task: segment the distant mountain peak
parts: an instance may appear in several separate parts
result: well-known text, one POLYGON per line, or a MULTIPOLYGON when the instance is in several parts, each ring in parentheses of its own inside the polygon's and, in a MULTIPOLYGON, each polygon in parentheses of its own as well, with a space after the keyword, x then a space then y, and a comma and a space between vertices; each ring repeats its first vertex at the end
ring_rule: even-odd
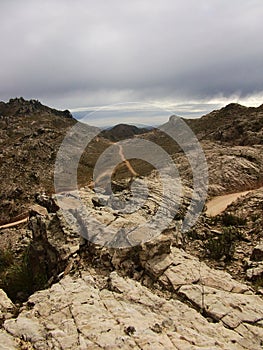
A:
POLYGON ((65 118, 73 118, 72 114, 67 110, 63 110, 63 111, 52 108, 49 107, 44 105, 38 100, 33 99, 29 100, 27 100, 22 97, 16 97, 14 98, 10 98, 10 99, 7 103, 3 102, 0 102, 0 114, 5 116, 18 116, 34 114, 36 113, 43 112, 51 113, 65 118))
POLYGON ((134 125, 132 125, 121 123, 122 124, 118 124, 111 128, 103 131, 102 134, 104 137, 112 141, 118 141, 124 139, 131 138, 135 135, 143 134, 144 133, 149 132, 149 129, 144 128, 140 128, 134 125))
POLYGON ((240 110, 242 110, 240 109, 244 110, 248 108, 248 107, 242 105, 238 103, 231 103, 227 105, 220 110, 225 111, 240 110))

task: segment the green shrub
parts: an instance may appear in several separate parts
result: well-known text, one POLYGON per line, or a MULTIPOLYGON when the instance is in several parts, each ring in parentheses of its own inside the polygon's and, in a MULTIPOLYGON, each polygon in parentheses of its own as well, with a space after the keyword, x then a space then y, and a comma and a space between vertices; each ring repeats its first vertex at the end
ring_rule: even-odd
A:
POLYGON ((39 289, 43 288, 47 282, 47 275, 43 270, 36 275, 33 274, 30 261, 30 245, 24 252, 22 256, 19 261, 9 260, 10 264, 5 266, 5 268, 1 271, 0 280, 0 286, 7 294, 12 301, 17 302, 21 302, 25 300, 34 292, 39 289))
POLYGON ((215 236, 211 237, 204 243, 204 247, 206 251, 206 256, 213 259, 220 259, 224 257, 226 261, 230 261, 233 256, 235 249, 235 241, 241 237, 240 231, 234 227, 224 227, 223 230, 222 234, 219 234, 215 236))
POLYGON ((254 288, 257 290, 262 288, 263 286, 263 276, 259 277, 253 281, 254 288))
POLYGON ((13 263, 13 256, 12 252, 8 249, 6 250, 0 250, 0 269, 1 271, 9 266, 13 263))
POLYGON ((242 218, 232 214, 228 213, 223 213, 221 216, 221 221, 224 226, 244 226, 246 223, 246 218, 242 218))

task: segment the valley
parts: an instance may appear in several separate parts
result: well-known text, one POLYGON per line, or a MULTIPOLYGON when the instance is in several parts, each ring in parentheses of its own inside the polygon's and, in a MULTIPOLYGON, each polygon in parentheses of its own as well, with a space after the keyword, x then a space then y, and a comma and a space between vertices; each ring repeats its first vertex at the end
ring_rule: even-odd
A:
MULTIPOLYGON (((191 210, 191 203, 195 192, 193 174, 189 160, 179 145, 160 129, 139 129, 124 125, 99 133, 80 156, 77 172, 77 192, 65 183, 61 168, 61 190, 55 193, 54 174, 56 159, 63 138, 77 122, 67 111, 61 112, 42 105, 39 101, 18 99, 0 103, 1 145, 1 162, 0 281, 0 344, 5 344, 8 349, 153 349, 261 349, 263 336, 262 328, 263 312, 263 192, 262 182, 263 156, 263 107, 253 108, 232 104, 194 120, 186 120, 199 141, 206 159, 209 181, 205 205, 194 225, 188 231, 183 230, 185 217, 191 210), (164 166, 161 173, 150 162, 140 159, 143 144, 148 142, 160 146, 175 163, 178 171, 177 179, 164 166), (93 182, 93 170, 103 152, 109 149, 111 156, 93 182), (134 152, 138 157, 129 156, 127 138, 138 142, 134 152), (105 167, 115 162, 113 172, 105 167)), ((97 133, 96 127, 82 126, 93 132, 97 133)), ((157 153, 151 152, 151 159, 155 160, 157 153)), ((196 198, 203 198, 201 189, 196 198)))

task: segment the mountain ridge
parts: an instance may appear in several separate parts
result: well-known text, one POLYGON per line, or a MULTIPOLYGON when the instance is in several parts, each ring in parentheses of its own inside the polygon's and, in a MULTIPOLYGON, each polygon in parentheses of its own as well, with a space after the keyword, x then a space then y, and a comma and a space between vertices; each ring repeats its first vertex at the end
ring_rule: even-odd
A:
MULTIPOLYGON (((4 180, 1 190, 1 210, 0 221, 5 224, 9 219, 23 213, 28 206, 23 203, 31 203, 34 199, 35 192, 44 191, 52 194, 53 182, 53 172, 56 154, 64 137, 69 129, 77 122, 68 111, 58 111, 43 105, 37 100, 28 101, 23 98, 14 98, 6 102, 0 102, 0 122, 1 166, 0 175, 4 180)), ((221 109, 212 112, 196 120, 185 120, 206 147, 207 141, 212 142, 216 146, 214 154, 208 156, 209 163, 214 162, 213 159, 218 159, 215 154, 219 154, 222 145, 231 146, 235 145, 244 146, 263 145, 263 105, 256 108, 243 106, 235 104, 230 104, 221 109), (243 128, 243 134, 237 133, 243 128), (228 119, 228 123, 224 120, 228 119)), ((142 137, 158 144, 172 154, 177 154, 178 148, 170 139, 160 133, 158 129, 148 130, 129 125, 119 124, 109 130, 103 130, 98 139, 91 143, 89 153, 85 152, 80 159, 79 170, 82 185, 91 181, 93 168, 101 152, 107 148, 111 143, 129 137, 142 137)), ((251 167, 252 178, 245 181, 249 189, 255 187, 257 183, 262 183, 255 171, 259 166, 258 152, 247 151, 242 153, 250 163, 245 163, 237 168, 239 173, 244 165, 251 167)), ((152 168, 139 162, 137 168, 143 174, 149 174, 152 168)), ((214 182, 221 176, 219 171, 211 173, 214 182)), ((124 166, 122 174, 130 175, 124 166)), ((234 175, 229 186, 233 186, 233 182, 236 175, 234 175)), ((186 171, 182 165, 183 176, 186 171)), ((222 161, 217 167, 222 167, 222 161)), ((228 160, 227 167, 231 166, 228 160)))
MULTIPOLYGON (((77 122, 31 102, 34 107, 28 112, 16 107, 0 119, 1 165, 1 215, 5 219, 24 210, 28 211, 27 221, 17 226, 1 228, 0 256, 0 343, 11 349, 64 349, 147 349, 201 349, 262 349, 263 277, 262 212, 263 188, 250 192, 233 203, 221 214, 210 218, 203 209, 194 227, 186 232, 182 230, 185 214, 189 209, 194 189, 187 155, 172 143, 172 139, 157 129, 133 136, 159 144, 170 155, 178 168, 182 182, 183 196, 174 201, 171 194, 177 184, 172 177, 165 191, 157 170, 147 169, 140 163, 130 159, 135 175, 129 172, 126 165, 125 149, 114 145, 101 134, 89 146, 83 153, 79 163, 78 180, 89 183, 78 190, 83 206, 77 209, 75 193, 61 193, 62 203, 51 197, 56 153, 68 130, 77 122), (120 178, 112 175, 112 192, 101 187, 95 192, 89 181, 98 158, 110 144, 116 160, 122 162, 121 171, 115 169, 120 178), (147 182, 147 197, 142 201, 134 196, 135 211, 125 211, 122 204, 132 199, 131 184, 135 178, 140 183, 147 182), (178 201, 178 210, 161 233, 158 229, 178 201), (69 218, 58 205, 68 207, 69 218), (165 206, 158 215, 160 203, 165 206)), ((263 158, 263 145, 257 143, 260 138, 261 123, 250 146, 241 145, 240 135, 235 136, 235 123, 226 129, 224 118, 233 121, 248 110, 232 104, 225 112, 216 111, 206 119, 222 117, 219 124, 223 131, 232 132, 233 140, 215 138, 212 122, 196 121, 196 128, 206 124, 212 134, 196 133, 205 154, 209 172, 209 196, 248 188, 256 188, 262 180, 263 158)), ((251 112, 244 116, 244 126, 251 126, 251 112)), ((261 118, 260 111, 253 110, 255 119, 261 118)), ((19 105, 20 101, 10 102, 19 105)))
POLYGON ((17 98, 16 96, 16 98, 12 98, 7 102, 0 101, 0 115, 5 116, 16 116, 27 115, 32 114, 36 112, 45 112, 52 113, 55 115, 63 117, 70 118, 74 119, 72 115, 69 110, 63 110, 63 111, 52 108, 42 104, 39 100, 32 99, 30 100, 26 100, 22 97, 17 98))
POLYGON ((227 143, 231 145, 244 145, 263 144, 263 104, 258 107, 247 107, 234 103, 232 103, 218 110, 215 110, 197 119, 184 119, 196 134, 199 140, 206 139, 227 143))

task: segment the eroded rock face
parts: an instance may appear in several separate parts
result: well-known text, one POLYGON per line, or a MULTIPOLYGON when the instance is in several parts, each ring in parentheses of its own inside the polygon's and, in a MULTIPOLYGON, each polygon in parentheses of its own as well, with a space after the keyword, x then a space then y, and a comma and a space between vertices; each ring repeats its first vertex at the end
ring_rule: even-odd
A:
POLYGON ((80 238, 78 233, 74 232, 66 222, 62 214, 58 211, 55 213, 48 213, 43 210, 39 210, 37 211, 31 212, 32 217, 30 219, 29 226, 32 232, 32 242, 30 246, 29 258, 32 269, 34 275, 42 274, 44 273, 47 280, 51 278, 51 282, 56 280, 58 275, 62 272, 69 263, 74 254, 79 250, 79 246, 80 238))
MULTIPOLYGON (((249 291, 249 287, 236 281, 227 273, 223 271, 213 269, 209 267, 204 263, 199 261, 199 259, 193 257, 182 250, 173 247, 170 255, 166 257, 167 265, 168 265, 163 273, 159 276, 159 280, 165 284, 170 284, 175 292, 183 285, 194 284, 194 285, 198 284, 202 286, 207 286, 223 290, 232 293, 244 293, 249 291)), ((146 266, 150 271, 152 270, 160 274, 159 265, 163 270, 164 261, 159 258, 159 262, 152 260, 148 261, 146 266)))
MULTIPOLYGON (((17 350, 18 348, 18 341, 4 330, 0 329, 0 349, 3 350, 17 350)), ((29 347, 28 349, 30 349, 29 347)))
POLYGON ((203 142, 202 144, 208 165, 209 171, 209 194, 212 196, 236 192, 240 192, 246 189, 256 188, 262 185, 262 175, 261 177, 263 162, 262 152, 263 148, 262 145, 256 147, 242 146, 229 146, 215 143, 203 142))
MULTIPOLYGON (((60 210, 54 213, 47 213, 38 208, 30 219, 30 225, 33 235, 33 246, 42 262, 47 264, 50 273, 54 275, 61 271, 60 280, 47 289, 34 293, 20 309, 17 317, 4 317, 0 339, 11 348, 15 349, 19 341, 24 341, 28 349, 92 349, 228 349, 261 349, 263 336, 263 300, 248 285, 238 282, 225 272, 208 267, 205 263, 175 246, 177 241, 176 235, 180 228, 179 222, 174 221, 173 228, 149 241, 135 246, 120 248, 101 246, 80 238, 74 222, 70 225, 65 219, 60 210)), ((117 211, 108 210, 108 214, 103 216, 105 221, 120 227, 125 224, 126 217, 117 211)), ((90 199, 91 214, 98 217, 106 208, 93 206, 91 192, 86 193, 86 200, 90 199)), ((144 208, 137 214, 137 222, 145 216, 144 208)))
MULTIPOLYGON (((179 187, 178 192, 183 192, 182 196, 168 193, 164 195, 162 185, 156 177, 156 173, 151 175, 145 180, 149 189, 149 193, 143 193, 143 185, 137 189, 138 192, 134 194, 127 190, 121 192, 110 194, 104 194, 98 193, 94 197, 94 191, 87 187, 80 190, 81 205, 76 193, 73 192, 58 194, 58 201, 63 209, 64 215, 74 228, 83 237, 87 240, 97 245, 105 246, 115 248, 124 248, 133 246, 137 246, 156 238, 165 229, 173 229, 174 233, 178 231, 176 228, 181 218, 189 205, 191 193, 191 189, 186 187, 182 188, 177 184, 175 187, 179 187)), ((140 178, 138 182, 143 182, 140 178)), ((176 192, 174 189, 170 192, 176 192)))
MULTIPOLYGON (((138 210, 131 212, 124 211, 125 204, 132 198, 126 185, 116 181, 113 185, 113 195, 108 187, 94 193, 88 188, 80 193, 89 213, 77 212, 72 204, 75 200, 73 195, 66 198, 65 205, 70 208, 67 222, 55 202, 44 194, 34 195, 36 191, 53 189, 53 166, 56 156, 56 151, 66 132, 75 122, 67 112, 57 112, 42 106, 36 101, 25 102, 22 98, 1 105, 2 138, 6 146, 3 153, 3 176, 6 180, 3 201, 2 219, 11 218, 30 209, 30 226, 33 236, 26 234, 20 247, 30 246, 30 266, 34 275, 38 275, 40 266, 48 276, 50 288, 34 293, 18 311, 4 292, 0 291, 0 349, 193 349, 261 349, 263 336, 263 302, 258 289, 258 295, 246 284, 238 282, 225 272, 213 269, 190 254, 179 248, 185 247, 185 238, 180 231, 182 220, 191 200, 192 186, 192 172, 185 156, 154 131, 143 136, 163 145, 176 161, 184 185, 182 198, 172 199, 172 192, 163 190, 157 183, 157 175, 154 170, 147 178, 150 192, 145 203, 133 201, 138 210), (155 215, 162 200, 166 202, 162 214, 152 227, 152 233, 145 227, 134 234, 134 225, 142 226, 155 215), (175 217, 165 227, 162 234, 152 235, 161 226, 173 207, 178 204, 178 210, 175 217), (109 234, 106 240, 104 227, 110 227, 117 234, 113 237, 109 234), (34 116, 41 108, 41 119, 34 116), (100 221, 102 227, 97 227, 94 219, 100 221), (38 205, 31 206, 34 198, 38 205)), ((209 194, 214 195, 262 186, 262 105, 258 111, 230 105, 219 113, 213 113, 199 122, 193 120, 192 125, 202 142, 208 163, 210 179, 209 194), (232 123, 233 116, 238 118, 232 123), (248 118, 243 118, 248 111, 248 118)), ((245 211, 248 220, 241 240, 236 248, 234 260, 243 262, 243 257, 251 257, 246 263, 246 275, 249 280, 260 281, 263 275, 262 248, 259 239, 262 235, 262 191, 258 190, 236 203, 228 210, 242 216, 245 211)), ((110 143, 102 138, 91 144, 92 164, 110 143)), ((81 178, 80 184, 88 183, 86 177, 92 171, 85 156, 80 163, 80 174, 85 173, 85 181, 81 178)), ((198 233, 200 241, 213 231, 204 218, 198 233)), ((65 191, 62 185, 58 193, 65 191)), ((169 179, 168 183, 174 186, 174 182, 169 179)))
POLYGON ((0 290, 0 323, 4 322, 4 320, 5 320, 12 317, 15 311, 15 306, 12 302, 7 296, 5 292, 1 289, 0 290))
MULTIPOLYGON (((224 326, 224 322, 211 323, 198 312, 181 301, 158 296, 139 283, 129 279, 120 277, 116 272, 111 273, 109 279, 93 276, 94 271, 87 271, 77 278, 67 276, 48 290, 35 293, 29 300, 27 305, 17 318, 5 322, 4 327, 11 334, 16 337, 22 337, 33 344, 35 349, 124 349, 247 349, 261 349, 262 328, 250 324, 239 326, 238 331, 228 329, 224 326)), ((243 307, 248 322, 255 321, 256 310, 251 306, 250 310, 243 307)), ((245 301, 255 301, 255 296, 246 295, 245 301)), ((238 307, 236 312, 242 313, 238 307)))
MULTIPOLYGON (((143 248, 137 253, 143 272, 136 281, 127 277, 122 277, 115 271, 111 272, 105 268, 103 275, 86 264, 80 264, 78 269, 64 277, 50 288, 33 294, 21 309, 18 317, 6 320, 4 324, 4 330, 9 333, 8 338, 11 342, 10 334, 15 338, 21 338, 36 349, 154 349, 261 349, 263 336, 262 322, 263 318, 263 300, 246 285, 238 282, 225 272, 214 270, 182 250, 169 245, 166 236, 164 240, 148 246, 148 252, 143 248), (148 288, 146 283, 152 281, 148 288)), ((113 265, 119 266, 120 272, 124 273, 126 269, 122 265, 127 252, 117 259, 117 253, 108 252, 113 265)))

